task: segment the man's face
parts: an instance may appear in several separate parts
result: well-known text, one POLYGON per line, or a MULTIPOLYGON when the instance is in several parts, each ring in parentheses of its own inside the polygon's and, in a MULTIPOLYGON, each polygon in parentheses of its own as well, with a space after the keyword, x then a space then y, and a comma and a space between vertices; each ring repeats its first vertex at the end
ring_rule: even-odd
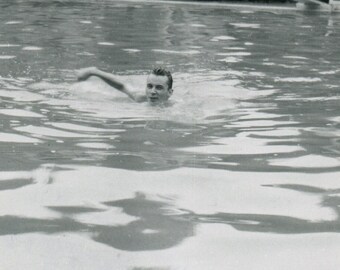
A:
POLYGON ((160 102, 168 100, 172 93, 172 89, 168 89, 168 80, 167 76, 158 75, 152 74, 150 74, 147 79, 146 92, 147 100, 152 103, 156 102, 160 102))

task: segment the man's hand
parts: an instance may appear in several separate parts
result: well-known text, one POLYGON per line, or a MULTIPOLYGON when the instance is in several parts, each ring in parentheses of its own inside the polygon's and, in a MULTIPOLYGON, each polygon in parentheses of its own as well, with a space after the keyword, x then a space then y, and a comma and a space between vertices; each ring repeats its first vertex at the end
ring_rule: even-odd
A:
POLYGON ((82 81, 87 79, 92 75, 96 75, 96 74, 99 70, 95 67, 87 67, 89 68, 84 68, 76 71, 76 74, 78 81, 82 81))

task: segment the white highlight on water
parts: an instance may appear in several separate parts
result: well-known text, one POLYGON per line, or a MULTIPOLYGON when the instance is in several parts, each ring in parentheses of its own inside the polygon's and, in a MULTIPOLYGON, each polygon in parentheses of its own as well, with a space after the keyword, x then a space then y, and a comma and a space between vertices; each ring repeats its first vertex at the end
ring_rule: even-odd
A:
POLYGON ((190 24, 190 26, 195 27, 203 28, 208 27, 206 25, 202 24, 190 24))
POLYGON ((276 77, 274 80, 278 82, 317 82, 321 81, 321 78, 302 77, 296 77, 282 78, 276 77))
POLYGON ((248 56, 252 54, 249 52, 231 52, 229 53, 216 53, 216 55, 223 56, 248 56))
POLYGON ((260 24, 246 23, 231 23, 229 24, 239 28, 260 28, 260 24))
POLYGON ((8 25, 21 24, 24 22, 22 21, 9 21, 4 24, 8 25))
POLYGON ((13 55, 12 55, 0 55, 0 59, 3 60, 12 59, 17 57, 13 55))
POLYGON ((140 52, 142 50, 137 49, 133 49, 125 48, 127 49, 122 49, 122 50, 127 52, 132 53, 140 52))
POLYGON ((9 133, 0 132, 0 141, 3 142, 23 143, 41 143, 42 141, 38 139, 33 138, 17 134, 9 133))
POLYGON ((210 41, 225 41, 232 40, 236 40, 236 39, 235 37, 227 36, 223 35, 225 36, 217 36, 213 37, 210 41))
POLYGON ((25 46, 27 47, 23 47, 22 50, 29 51, 38 51, 43 49, 43 48, 35 46, 25 46))
POLYGON ((15 128, 15 130, 32 134, 34 135, 51 137, 66 138, 75 138, 94 137, 98 137, 95 135, 88 135, 84 134, 76 133, 54 129, 40 126, 26 125, 28 126, 24 126, 15 128))
POLYGON ((197 50, 188 50, 178 51, 170 50, 158 49, 154 49, 151 51, 157 52, 169 54, 191 54, 191 55, 195 54, 199 54, 201 52, 197 50))
POLYGON ((33 112, 25 110, 17 109, 1 109, 0 112, 0 114, 15 116, 20 117, 30 117, 39 118, 44 117, 43 115, 33 112))
POLYGON ((271 165, 278 166, 282 166, 294 168, 326 168, 339 167, 340 165, 340 160, 339 160, 335 158, 327 157, 319 155, 310 154, 310 155, 303 156, 295 158, 283 159, 273 159, 269 161, 270 166, 271 165))
POLYGON ((87 143, 83 142, 85 143, 77 143, 76 145, 80 147, 86 148, 99 149, 111 149, 115 148, 114 146, 109 144, 103 143, 97 143, 93 142, 91 143, 87 143))
POLYGON ((297 59, 308 60, 308 58, 300 56, 289 55, 287 56, 283 56, 283 58, 290 59, 297 59))
POLYGON ((48 122, 44 124, 46 124, 51 125, 55 127, 65 129, 79 131, 96 132, 112 132, 112 130, 105 129, 86 126, 75 124, 70 123, 66 123, 58 122, 59 123, 53 122, 48 122))
POLYGON ((111 42, 99 42, 96 44, 100 45, 105 46, 114 46, 115 44, 111 42))
POLYGON ((2 48, 11 47, 19 47, 22 45, 14 44, 0 44, 1 49, 2 48))

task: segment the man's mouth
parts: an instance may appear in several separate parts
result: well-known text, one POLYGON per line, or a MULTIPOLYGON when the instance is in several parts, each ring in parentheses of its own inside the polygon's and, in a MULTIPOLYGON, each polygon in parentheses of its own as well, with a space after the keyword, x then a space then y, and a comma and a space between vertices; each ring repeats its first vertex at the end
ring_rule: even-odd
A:
POLYGON ((153 102, 157 101, 158 99, 159 98, 155 96, 151 96, 150 98, 149 96, 149 100, 153 102))

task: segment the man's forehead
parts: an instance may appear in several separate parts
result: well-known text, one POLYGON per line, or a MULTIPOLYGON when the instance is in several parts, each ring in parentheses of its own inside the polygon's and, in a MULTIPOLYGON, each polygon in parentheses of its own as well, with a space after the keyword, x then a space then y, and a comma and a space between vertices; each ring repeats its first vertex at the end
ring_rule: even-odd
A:
POLYGON ((168 82, 168 80, 167 76, 163 75, 159 75, 151 74, 147 77, 147 81, 148 83, 163 84, 168 82))

